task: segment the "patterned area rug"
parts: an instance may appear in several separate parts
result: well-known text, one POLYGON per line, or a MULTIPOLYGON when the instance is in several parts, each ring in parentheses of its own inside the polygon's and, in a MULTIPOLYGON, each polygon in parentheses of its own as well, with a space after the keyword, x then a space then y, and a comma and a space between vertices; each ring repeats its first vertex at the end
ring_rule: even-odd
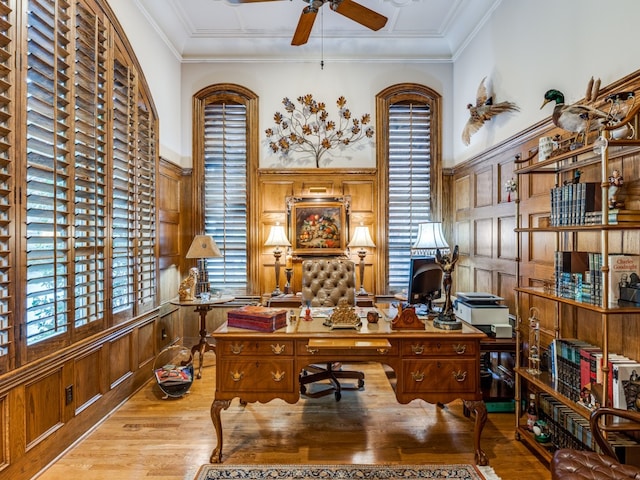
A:
POLYGON ((194 480, 281 480, 341 480, 346 479, 369 480, 416 480, 420 479, 441 480, 500 480, 491 467, 485 467, 459 464, 455 465, 241 465, 207 464, 200 468, 194 480))

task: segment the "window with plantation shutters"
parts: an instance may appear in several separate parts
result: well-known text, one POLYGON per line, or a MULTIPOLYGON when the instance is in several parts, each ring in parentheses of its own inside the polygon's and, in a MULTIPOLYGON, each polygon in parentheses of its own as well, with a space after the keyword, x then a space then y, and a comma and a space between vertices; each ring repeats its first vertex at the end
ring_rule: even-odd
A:
POLYGON ((134 235, 135 215, 134 204, 135 178, 135 147, 133 134, 135 123, 135 102, 133 83, 133 74, 128 66, 116 58, 114 62, 113 75, 113 115, 112 216, 112 307, 114 314, 121 314, 132 311, 134 304, 134 235))
POLYGON ((12 121, 14 117, 14 103, 12 99, 12 88, 14 84, 13 58, 11 49, 14 44, 12 40, 12 28, 14 16, 7 0, 1 0, 0 5, 0 371, 6 371, 9 362, 11 350, 15 344, 12 337, 13 326, 15 321, 11 301, 13 294, 12 284, 15 280, 11 257, 11 246, 13 220, 14 168, 13 162, 14 150, 14 134, 12 121))
POLYGON ((391 87, 382 96, 384 108, 380 113, 383 117, 382 125, 385 125, 387 146, 387 237, 388 256, 387 260, 389 293, 397 293, 407 289, 408 283, 411 247, 417 236, 418 225, 431 220, 433 215, 434 183, 434 171, 438 171, 436 163, 436 137, 438 116, 436 112, 438 103, 432 91, 427 88, 411 84, 391 87))
POLYGON ((55 1, 28 1, 27 55, 27 118, 26 153, 27 157, 26 180, 26 257, 27 273, 26 298, 26 336, 28 345, 67 332, 72 321, 72 289, 71 252, 71 223, 73 219, 73 157, 72 153, 73 114, 71 88, 73 67, 70 63, 72 56, 70 6, 62 1, 59 7, 55 1))
POLYGON ((247 107, 243 104, 226 101, 218 103, 206 103, 204 110, 204 232, 213 237, 224 257, 208 259, 208 267, 209 279, 214 288, 223 288, 225 292, 241 295, 246 294, 247 286, 247 114, 247 107))
POLYGON ((80 0, 24 0, 26 15, 24 64, 26 107, 24 218, 25 244, 24 262, 26 266, 22 298, 25 315, 25 343, 30 346, 29 359, 70 343, 123 320, 148 311, 156 306, 156 212, 157 124, 153 108, 139 75, 118 39, 109 39, 112 32, 95 2, 80 0))

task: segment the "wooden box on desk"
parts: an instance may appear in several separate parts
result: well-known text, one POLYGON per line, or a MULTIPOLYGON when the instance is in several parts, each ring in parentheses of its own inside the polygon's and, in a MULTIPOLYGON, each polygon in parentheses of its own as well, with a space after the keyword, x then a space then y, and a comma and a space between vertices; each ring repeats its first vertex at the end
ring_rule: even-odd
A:
POLYGON ((237 309, 231 310, 227 313, 228 326, 242 328, 264 332, 272 332, 286 326, 286 309, 281 309, 259 306, 248 305, 237 309))

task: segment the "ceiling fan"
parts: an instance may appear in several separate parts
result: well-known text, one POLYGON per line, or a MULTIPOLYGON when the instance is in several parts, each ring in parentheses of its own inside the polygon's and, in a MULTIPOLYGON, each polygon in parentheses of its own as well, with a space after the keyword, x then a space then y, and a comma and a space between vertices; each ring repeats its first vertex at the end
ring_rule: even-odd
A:
MULTIPOLYGON (((387 17, 380 14, 352 0, 302 0, 309 4, 303 9, 292 40, 291 45, 297 46, 305 44, 308 40, 317 14, 319 10, 325 3, 329 4, 332 10, 372 30, 376 31, 383 27, 387 21, 387 17)), ((273 0, 232 0, 232 3, 248 3, 268 1, 275 1, 273 0)))

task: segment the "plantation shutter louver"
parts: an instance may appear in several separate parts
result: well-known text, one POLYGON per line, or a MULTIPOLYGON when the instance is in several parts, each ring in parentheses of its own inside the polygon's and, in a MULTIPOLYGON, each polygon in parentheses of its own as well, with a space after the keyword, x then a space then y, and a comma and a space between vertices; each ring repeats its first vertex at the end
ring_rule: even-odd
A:
POLYGON ((391 292, 399 292, 408 287, 410 249, 417 236, 418 225, 431 220, 431 109, 429 105, 410 102, 404 102, 390 105, 388 115, 389 120, 388 195, 388 236, 389 288, 391 292))
POLYGON ((213 289, 222 288, 230 294, 241 295, 246 294, 247 284, 247 205, 247 109, 244 104, 226 103, 208 103, 204 109, 204 215, 205 233, 213 237, 224 258, 208 258, 208 273, 213 289))

